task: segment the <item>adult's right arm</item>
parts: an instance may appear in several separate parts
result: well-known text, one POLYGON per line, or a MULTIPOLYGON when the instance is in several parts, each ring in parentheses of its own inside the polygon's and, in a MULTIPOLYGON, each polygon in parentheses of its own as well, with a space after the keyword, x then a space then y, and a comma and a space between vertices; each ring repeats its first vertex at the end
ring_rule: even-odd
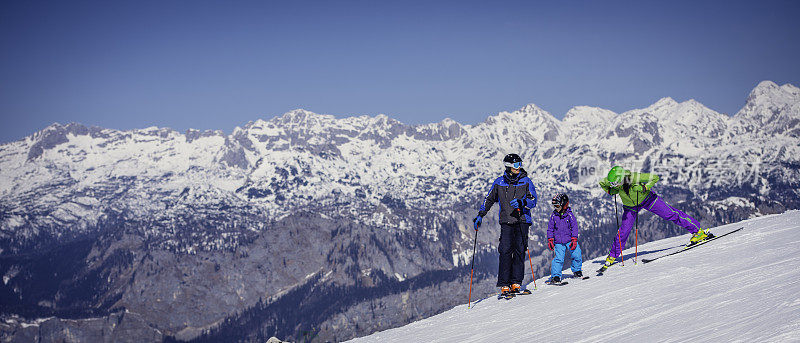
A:
POLYGON ((486 196, 479 209, 478 214, 479 216, 484 217, 486 214, 497 200, 497 186, 493 182, 491 188, 486 196))
POLYGON ((661 178, 656 174, 648 173, 632 173, 632 179, 635 180, 635 183, 644 183, 644 187, 649 191, 661 178))
POLYGON ((615 195, 619 193, 619 189, 617 188, 612 187, 610 182, 609 182, 607 178, 602 178, 599 182, 600 187, 607 193, 610 195, 615 195))

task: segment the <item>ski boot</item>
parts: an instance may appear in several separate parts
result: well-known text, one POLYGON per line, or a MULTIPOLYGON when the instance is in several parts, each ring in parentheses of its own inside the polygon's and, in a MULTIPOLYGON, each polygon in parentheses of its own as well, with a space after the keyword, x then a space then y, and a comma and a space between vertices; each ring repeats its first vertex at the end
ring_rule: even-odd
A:
POLYGON ((597 271, 598 275, 602 275, 602 273, 612 265, 615 263, 616 258, 611 256, 608 256, 605 261, 604 265, 597 271))
POLYGON ((514 297, 514 294, 509 286, 502 286, 501 289, 500 294, 498 298, 503 299, 503 298, 508 299, 510 299, 514 297))
POLYGON ((583 278, 583 274, 582 271, 575 271, 577 272, 573 272, 573 277, 576 278, 583 278))
POLYGON ((551 278, 551 279, 545 283, 552 285, 560 285, 562 281, 560 277, 556 276, 552 277, 551 278))
POLYGON ((715 236, 706 230, 702 229, 701 229, 691 237, 690 242, 687 246, 691 246, 696 244, 714 237, 715 236))
POLYGON ((524 290, 522 289, 520 284, 515 283, 514 285, 513 283, 510 287, 511 292, 515 295, 526 295, 531 294, 531 291, 527 289, 524 290))

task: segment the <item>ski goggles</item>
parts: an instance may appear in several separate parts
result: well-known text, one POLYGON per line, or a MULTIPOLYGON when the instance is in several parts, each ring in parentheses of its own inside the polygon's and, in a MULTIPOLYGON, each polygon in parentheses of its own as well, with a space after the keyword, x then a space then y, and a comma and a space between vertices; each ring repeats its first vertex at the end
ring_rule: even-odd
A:
POLYGON ((621 181, 610 182, 611 187, 616 188, 622 185, 622 181, 620 180, 621 181))
POLYGON ((504 165, 511 168, 518 169, 522 167, 522 162, 516 162, 512 163, 508 162, 504 162, 504 165))
POLYGON ((555 209, 561 209, 563 206, 563 204, 555 202, 552 203, 552 204, 555 209))

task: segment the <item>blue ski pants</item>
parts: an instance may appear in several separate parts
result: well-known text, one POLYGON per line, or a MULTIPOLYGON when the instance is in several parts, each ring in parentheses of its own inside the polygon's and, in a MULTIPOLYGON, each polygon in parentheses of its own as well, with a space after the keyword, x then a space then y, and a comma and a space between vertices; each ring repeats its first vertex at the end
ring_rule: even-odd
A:
MULTIPOLYGON (((562 277, 562 273, 565 255, 569 247, 568 248, 569 243, 565 244, 560 244, 556 243, 553 250, 554 256, 551 265, 551 278, 556 276, 560 278, 562 277)), ((576 249, 571 251, 571 257, 572 261, 571 266, 572 273, 582 270, 582 259, 580 245, 576 244, 576 249)))

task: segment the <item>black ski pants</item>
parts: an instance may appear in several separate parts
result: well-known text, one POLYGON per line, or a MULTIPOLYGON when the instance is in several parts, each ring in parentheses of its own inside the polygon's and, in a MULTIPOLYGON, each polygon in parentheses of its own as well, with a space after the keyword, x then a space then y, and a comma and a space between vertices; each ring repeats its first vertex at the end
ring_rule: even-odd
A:
POLYGON ((528 236, 530 224, 522 222, 515 224, 507 224, 501 223, 501 233, 498 247, 499 255, 499 266, 497 287, 509 286, 514 283, 521 284, 524 277, 524 255, 527 250, 528 236))

